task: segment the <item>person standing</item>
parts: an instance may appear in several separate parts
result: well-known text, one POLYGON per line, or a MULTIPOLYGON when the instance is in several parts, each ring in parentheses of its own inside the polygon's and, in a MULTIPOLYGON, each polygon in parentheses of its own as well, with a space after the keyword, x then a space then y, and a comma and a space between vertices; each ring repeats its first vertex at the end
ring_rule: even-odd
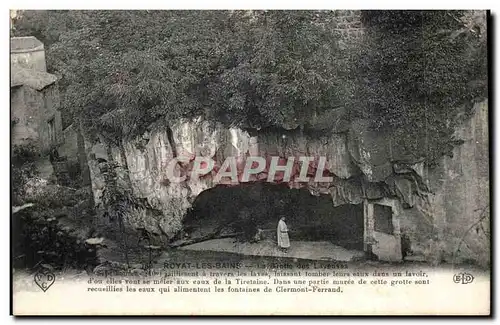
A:
POLYGON ((287 226, 285 222, 286 218, 284 217, 285 216, 281 217, 278 223, 277 231, 277 235, 278 247, 283 251, 286 253, 288 248, 290 247, 290 243, 289 239, 288 230, 287 226))

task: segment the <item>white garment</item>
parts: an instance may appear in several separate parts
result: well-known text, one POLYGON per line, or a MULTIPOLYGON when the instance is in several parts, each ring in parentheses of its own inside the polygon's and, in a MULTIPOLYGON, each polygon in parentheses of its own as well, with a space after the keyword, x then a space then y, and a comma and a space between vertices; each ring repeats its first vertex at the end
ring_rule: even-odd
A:
POLYGON ((282 220, 280 220, 278 224, 277 230, 277 234, 278 246, 282 248, 286 248, 290 247, 290 243, 289 238, 288 231, 286 223, 282 220))

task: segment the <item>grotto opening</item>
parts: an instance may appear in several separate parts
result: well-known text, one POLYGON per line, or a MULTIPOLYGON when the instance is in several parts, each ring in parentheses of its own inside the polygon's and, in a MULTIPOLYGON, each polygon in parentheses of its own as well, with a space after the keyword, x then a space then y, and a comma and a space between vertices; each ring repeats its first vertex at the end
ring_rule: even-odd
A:
POLYGON ((202 238, 211 233, 217 233, 223 236, 234 235, 237 240, 250 242, 264 239, 276 241, 276 225, 281 215, 286 217, 292 243, 296 241, 326 241, 348 249, 363 250, 364 227, 362 204, 346 204, 338 206, 333 206, 329 195, 312 196, 307 189, 291 189, 287 186, 282 184, 260 183, 242 183, 236 186, 228 186, 220 185, 204 191, 198 195, 183 222, 183 235, 187 237, 202 238), (255 239, 256 233, 260 233, 260 237, 255 239))

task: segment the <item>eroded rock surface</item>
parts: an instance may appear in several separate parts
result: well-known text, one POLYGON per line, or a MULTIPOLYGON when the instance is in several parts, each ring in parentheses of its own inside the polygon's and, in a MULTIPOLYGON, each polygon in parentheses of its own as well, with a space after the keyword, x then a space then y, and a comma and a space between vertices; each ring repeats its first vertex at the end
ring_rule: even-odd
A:
MULTIPOLYGON (((334 206, 345 204, 360 204, 365 200, 374 201, 386 198, 396 198, 403 207, 401 219, 404 231, 408 232, 417 251, 426 251, 425 236, 430 237, 428 230, 447 246, 446 260, 451 258, 452 245, 459 246, 459 238, 472 234, 464 234, 475 217, 475 210, 488 205, 488 160, 487 103, 476 104, 474 117, 465 123, 457 132, 458 137, 464 140, 466 144, 456 147, 454 158, 444 157, 438 167, 431 169, 414 157, 404 157, 388 133, 369 131, 367 121, 354 121, 346 132, 314 137, 298 131, 262 131, 252 135, 241 129, 227 129, 218 124, 200 120, 181 121, 171 126, 170 130, 150 132, 131 141, 123 142, 122 147, 109 147, 103 144, 86 144, 95 200, 99 205, 106 183, 99 166, 102 161, 114 161, 123 186, 129 186, 134 196, 146 200, 150 208, 162 214, 133 210, 128 217, 129 223, 135 227, 143 227, 157 233, 159 227, 168 241, 181 229, 183 219, 194 200, 200 193, 215 186, 214 175, 227 157, 236 157, 240 169, 245 157, 257 155, 261 157, 279 156, 284 159, 291 156, 327 156, 326 168, 333 179, 330 183, 288 183, 290 188, 305 187, 314 195, 330 194, 334 206), (166 175, 169 162, 176 157, 183 157, 192 162, 198 156, 210 157, 215 161, 216 169, 209 175, 179 183, 171 182, 166 175), (424 219, 430 226, 420 226, 424 219), (453 234, 453 241, 445 233, 453 234)), ((475 255, 480 245, 476 243, 476 248, 469 247, 465 256, 475 255)), ((266 168, 261 174, 250 180, 266 181, 266 168)))

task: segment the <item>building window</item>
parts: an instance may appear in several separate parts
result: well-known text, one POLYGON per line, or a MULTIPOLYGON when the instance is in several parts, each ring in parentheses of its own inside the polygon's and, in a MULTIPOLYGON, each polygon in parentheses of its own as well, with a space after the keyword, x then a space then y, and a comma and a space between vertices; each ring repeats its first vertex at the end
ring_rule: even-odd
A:
POLYGON ((51 143, 52 144, 54 144, 56 142, 55 125, 55 119, 53 118, 48 121, 48 127, 49 139, 51 143))
POLYGON ((392 209, 390 206, 386 206, 377 204, 374 204, 374 231, 385 233, 391 235, 394 233, 394 229, 392 221, 392 209))

